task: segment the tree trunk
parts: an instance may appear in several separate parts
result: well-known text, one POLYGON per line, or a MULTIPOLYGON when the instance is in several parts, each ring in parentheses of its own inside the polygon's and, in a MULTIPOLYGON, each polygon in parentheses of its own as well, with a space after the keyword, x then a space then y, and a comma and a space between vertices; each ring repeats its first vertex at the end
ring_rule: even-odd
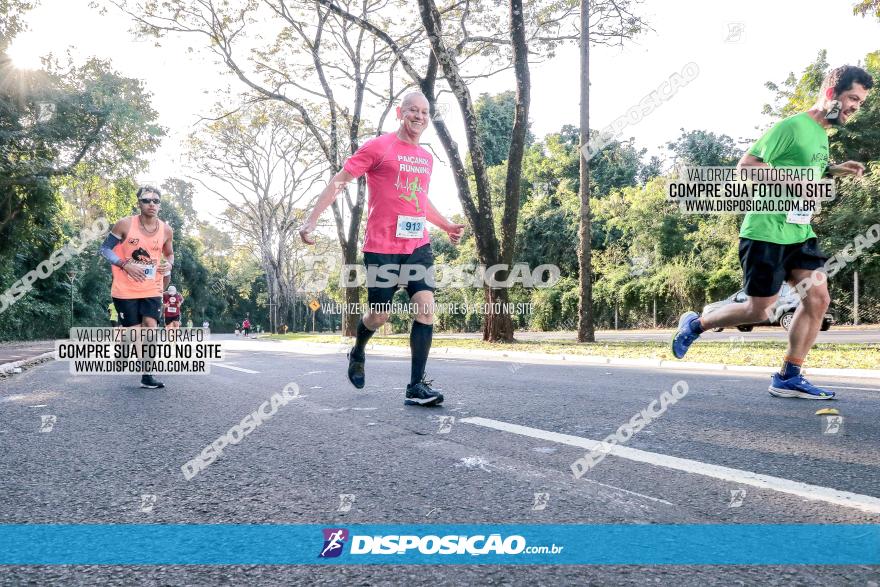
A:
POLYGON ((530 102, 530 73, 528 63, 528 48, 526 37, 522 0, 510 0, 509 20, 510 20, 512 50, 516 84, 516 100, 511 138, 508 154, 508 162, 505 187, 505 201, 501 227, 501 263, 508 265, 512 265, 516 238, 517 221, 520 209, 520 191, 523 160, 528 127, 528 117, 530 102))
POLYGON ((347 287, 345 290, 344 301, 345 299, 345 309, 343 313, 342 330, 342 335, 348 337, 355 337, 357 334, 357 326, 360 319, 360 314, 355 312, 349 312, 347 308, 354 308, 359 302, 359 287, 347 287))
MULTIPOLYGON (((358 232, 360 224, 361 206, 365 185, 361 177, 358 186, 359 195, 358 199, 359 203, 353 210, 358 214, 358 220, 352 219, 350 223, 348 237, 339 239, 342 245, 343 262, 347 267, 357 264, 358 246, 358 232)), ((355 337, 357 332, 357 325, 360 319, 360 314, 350 310, 357 307, 360 299, 360 288, 356 286, 344 287, 344 295, 345 307, 343 312, 342 329, 342 335, 348 337, 355 337)))
MULTIPOLYGON (((464 167, 461 162, 459 152, 444 123, 440 121, 435 125, 441 142, 450 158, 463 209, 474 231, 475 242, 480 262, 488 266, 504 262, 502 256, 506 251, 511 257, 514 246, 516 217, 519 201, 518 189, 521 166, 518 173, 510 173, 510 164, 508 168, 507 187, 517 188, 517 194, 507 194, 505 207, 513 213, 505 218, 508 236, 507 242, 500 242, 496 235, 489 180, 477 118, 467 83, 461 74, 453 52, 446 44, 442 36, 440 15, 433 0, 418 0, 421 18, 432 49, 431 63, 436 62, 459 105, 463 118, 476 191, 476 207, 472 198, 464 167), (515 207, 511 208, 507 203, 512 196, 516 198, 515 207)), ((518 0, 513 0, 511 7, 511 35, 517 79, 517 104, 514 130, 521 134, 524 141, 527 124, 528 90, 521 87, 529 81, 527 64, 524 59, 526 49, 521 8, 517 10, 518 0)), ((513 341, 512 319, 504 306, 498 315, 488 312, 484 316, 484 341, 513 341)), ((509 299, 507 291, 484 289, 489 310, 494 310, 494 302, 509 299)), ((522 157, 515 152, 524 145, 512 140, 514 162, 522 157)), ((433 93, 425 95, 430 102, 436 99, 433 93)), ((431 82, 421 86, 432 91, 431 82)))
POLYGON ((853 324, 858 327, 859 324, 859 275, 856 269, 853 273, 853 324))
POLYGON ((589 173, 589 162, 583 150, 590 140, 589 119, 589 0, 581 0, 580 79, 580 182, 579 190, 580 202, 579 245, 578 251, 579 271, 578 342, 595 342, 593 318, 592 292, 590 204, 589 173))
POLYGON ((292 318, 294 310, 294 301, 289 287, 285 285, 286 282, 281 278, 278 283, 279 287, 279 320, 281 324, 287 324, 289 328, 292 323, 292 318))
POLYGON ((510 342, 514 340, 513 333, 513 324, 511 316, 507 309, 509 301, 508 289, 502 289, 486 287, 484 289, 484 297, 486 305, 486 310, 483 321, 483 340, 490 342, 510 342))

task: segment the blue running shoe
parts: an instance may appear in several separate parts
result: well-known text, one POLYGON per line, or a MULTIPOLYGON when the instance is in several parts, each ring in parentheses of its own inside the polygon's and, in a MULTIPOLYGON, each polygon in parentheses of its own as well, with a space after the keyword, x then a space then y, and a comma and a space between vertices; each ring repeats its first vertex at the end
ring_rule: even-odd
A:
POLYGON ((796 398, 818 400, 829 400, 835 398, 835 392, 814 386, 810 383, 800 374, 794 376, 787 379, 782 379, 779 373, 775 373, 771 379, 771 383, 768 389, 769 393, 775 397, 796 398))
POLYGON ((696 312, 690 311, 681 316, 679 322, 679 329, 672 340, 672 351, 674 356, 679 359, 683 358, 691 345, 699 338, 700 334, 693 331, 690 324, 695 319, 700 317, 696 312))

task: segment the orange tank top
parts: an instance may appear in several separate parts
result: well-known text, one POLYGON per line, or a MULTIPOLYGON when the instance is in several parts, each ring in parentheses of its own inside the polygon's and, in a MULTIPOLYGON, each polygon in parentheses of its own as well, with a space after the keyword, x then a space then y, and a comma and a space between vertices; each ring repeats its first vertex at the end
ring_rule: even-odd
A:
POLYGON ((132 262, 142 267, 147 275, 147 279, 142 282, 135 281, 120 268, 112 265, 112 281, 111 296, 120 299, 139 299, 155 297, 162 297, 162 277, 158 270, 165 238, 165 224, 160 220, 155 233, 150 234, 145 232, 141 226, 138 215, 130 217, 130 226, 126 238, 112 250, 123 260, 132 259, 132 262))

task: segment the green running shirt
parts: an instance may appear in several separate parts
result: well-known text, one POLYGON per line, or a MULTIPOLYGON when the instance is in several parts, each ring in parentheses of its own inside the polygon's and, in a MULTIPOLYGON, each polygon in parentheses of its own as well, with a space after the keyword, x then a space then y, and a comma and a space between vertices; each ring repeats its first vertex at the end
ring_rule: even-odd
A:
MULTIPOLYGON (((772 126, 747 152, 773 167, 797 166, 802 167, 815 167, 817 179, 823 176, 828 164, 829 143, 825 129, 804 112, 785 119, 772 126)), ((810 224, 797 224, 787 222, 787 214, 763 214, 747 213, 743 221, 739 237, 780 244, 789 244, 800 243, 816 236, 810 224)))

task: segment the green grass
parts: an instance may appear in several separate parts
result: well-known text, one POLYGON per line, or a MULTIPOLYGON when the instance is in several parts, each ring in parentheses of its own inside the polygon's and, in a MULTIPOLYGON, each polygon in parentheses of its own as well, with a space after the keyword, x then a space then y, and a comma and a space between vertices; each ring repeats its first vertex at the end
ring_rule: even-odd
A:
MULTIPOLYGON (((538 352, 556 354, 599 356, 619 358, 647 358, 665 360, 674 360, 668 342, 613 342, 579 343, 572 341, 533 341, 515 342, 511 344, 487 343, 477 339, 444 338, 440 335, 434 337, 433 348, 457 348, 486 350, 538 352)), ((786 342, 760 341, 742 341, 738 342, 697 342, 688 353, 686 361, 774 367, 779 365, 786 348, 786 342)), ((811 351, 805 367, 880 369, 880 344, 837 344, 823 343, 815 346, 811 351)), ((298 333, 267 337, 278 340, 294 340, 322 343, 338 344, 346 339, 338 335, 316 335, 298 333)), ((408 337, 402 336, 382 336, 376 335, 370 341, 375 344, 405 347, 409 345, 408 337)))

